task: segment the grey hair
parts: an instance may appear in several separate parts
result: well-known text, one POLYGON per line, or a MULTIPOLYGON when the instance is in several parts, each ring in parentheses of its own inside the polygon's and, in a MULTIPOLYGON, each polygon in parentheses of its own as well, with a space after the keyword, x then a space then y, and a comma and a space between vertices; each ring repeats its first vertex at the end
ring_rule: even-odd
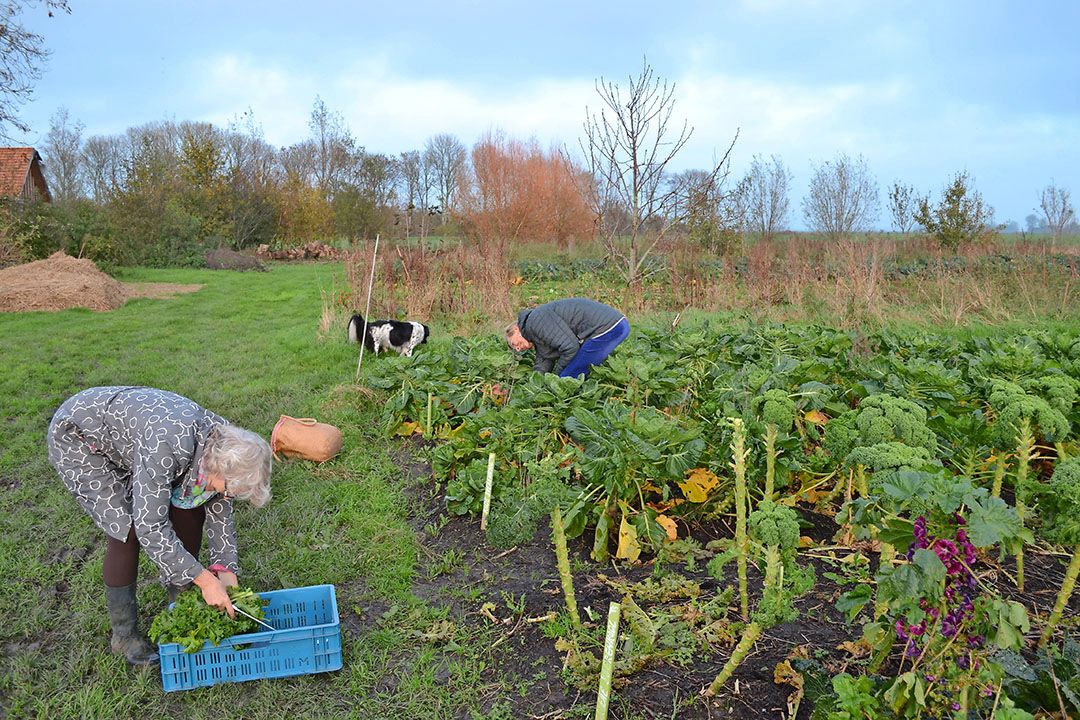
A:
POLYGON ((513 333, 516 330, 520 331, 518 323, 515 321, 506 326, 505 331, 505 335, 508 339, 513 333))
POLYGON ((246 500, 256 507, 264 506, 271 498, 270 480, 272 456, 268 443, 257 434, 234 425, 223 425, 215 428, 208 439, 204 453, 204 471, 221 475, 225 480, 228 494, 242 500, 246 500))

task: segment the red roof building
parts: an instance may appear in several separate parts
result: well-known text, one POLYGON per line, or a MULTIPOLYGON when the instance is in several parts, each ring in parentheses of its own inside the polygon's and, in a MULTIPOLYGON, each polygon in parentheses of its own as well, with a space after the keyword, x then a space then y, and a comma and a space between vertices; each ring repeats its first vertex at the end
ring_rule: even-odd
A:
POLYGON ((38 200, 51 203, 51 196, 43 173, 41 155, 32 147, 19 147, 17 148, 0 148, 0 197, 14 197, 26 200, 38 200))

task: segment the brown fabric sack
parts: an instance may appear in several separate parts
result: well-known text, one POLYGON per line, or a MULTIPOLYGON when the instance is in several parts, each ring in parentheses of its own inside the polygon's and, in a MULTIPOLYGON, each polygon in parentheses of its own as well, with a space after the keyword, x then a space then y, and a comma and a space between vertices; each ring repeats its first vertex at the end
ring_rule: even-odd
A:
POLYGON ((282 415, 272 431, 270 445, 275 457, 280 453, 289 458, 300 458, 320 463, 330 459, 341 451, 343 442, 342 433, 336 426, 318 422, 312 418, 298 418, 282 415))

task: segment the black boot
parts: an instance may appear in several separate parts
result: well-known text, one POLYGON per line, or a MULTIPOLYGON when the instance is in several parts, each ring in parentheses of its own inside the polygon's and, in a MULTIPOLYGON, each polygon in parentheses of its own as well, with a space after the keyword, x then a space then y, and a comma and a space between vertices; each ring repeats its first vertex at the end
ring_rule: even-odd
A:
POLYGON ((121 587, 106 586, 107 607, 112 629, 111 648, 114 653, 122 654, 129 663, 135 665, 146 665, 158 663, 159 657, 155 647, 142 635, 137 631, 136 583, 121 587))
POLYGON ((192 583, 187 583, 183 585, 166 585, 166 589, 168 593, 169 604, 175 603, 179 595, 192 587, 192 583))

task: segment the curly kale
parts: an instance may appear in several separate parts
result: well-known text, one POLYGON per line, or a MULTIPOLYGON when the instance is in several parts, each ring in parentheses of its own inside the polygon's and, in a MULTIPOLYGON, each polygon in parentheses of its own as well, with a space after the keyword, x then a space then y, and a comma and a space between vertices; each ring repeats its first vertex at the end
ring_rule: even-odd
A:
POLYGON ((1051 407, 1066 416, 1070 414, 1077 399, 1077 381, 1065 375, 1053 374, 1037 378, 1021 381, 1021 387, 1029 393, 1037 395, 1044 399, 1051 407))
POLYGON ((1047 525, 1043 532, 1051 541, 1065 545, 1080 545, 1080 456, 1059 462, 1055 468, 1047 489, 1044 494, 1044 506, 1048 511, 1045 517, 1047 525))
POLYGON ((896 441, 909 446, 924 448, 931 452, 935 452, 937 448, 937 439, 932 430, 927 427, 927 415, 925 409, 910 400, 883 394, 875 394, 864 399, 860 405, 855 424, 860 436, 859 445, 871 445, 896 441))
POLYGON ((777 504, 770 500, 763 500, 755 511, 750 514, 748 521, 749 531, 752 537, 763 545, 778 547, 785 560, 793 557, 798 548, 800 533, 797 513, 793 509, 777 504))
POLYGON ((764 423, 775 425, 780 432, 790 431, 794 423, 796 408, 795 403, 784 390, 775 388, 767 391, 755 398, 752 403, 754 411, 758 413, 764 423))
MULTIPOLYGON (((1069 433, 1070 423, 1063 413, 1044 398, 1029 393, 1019 384, 1004 380, 996 380, 992 382, 989 403, 997 418, 993 427, 993 439, 997 448, 1010 449, 1016 446, 1019 426, 1022 419, 1029 419, 1038 434, 1050 442, 1063 440, 1069 433)), ((1060 394, 1056 402, 1064 402, 1065 396, 1060 394)))
POLYGON ((855 423, 859 411, 851 410, 828 421, 825 425, 824 439, 823 446, 833 458, 841 459, 847 456, 859 443, 859 433, 855 423))
POLYGON ((848 455, 845 461, 848 466, 862 465, 870 469, 876 482, 886 482, 902 471, 921 470, 935 463, 932 454, 924 447, 910 446, 900 442, 893 441, 855 448, 848 455))

